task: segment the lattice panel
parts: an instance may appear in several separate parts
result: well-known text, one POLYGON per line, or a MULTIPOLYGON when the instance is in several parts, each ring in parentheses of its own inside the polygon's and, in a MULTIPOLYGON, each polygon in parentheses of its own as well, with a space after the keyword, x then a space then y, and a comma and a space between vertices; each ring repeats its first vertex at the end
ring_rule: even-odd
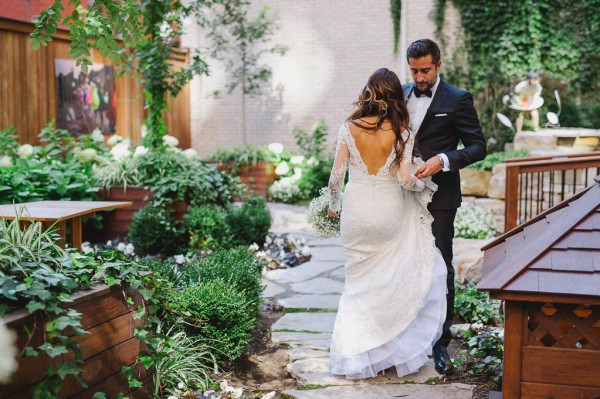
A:
POLYGON ((600 350, 600 306, 557 304, 546 303, 542 304, 525 304, 525 310, 528 316, 527 331, 527 337, 526 341, 529 346, 537 346, 574 349, 581 349, 600 350))

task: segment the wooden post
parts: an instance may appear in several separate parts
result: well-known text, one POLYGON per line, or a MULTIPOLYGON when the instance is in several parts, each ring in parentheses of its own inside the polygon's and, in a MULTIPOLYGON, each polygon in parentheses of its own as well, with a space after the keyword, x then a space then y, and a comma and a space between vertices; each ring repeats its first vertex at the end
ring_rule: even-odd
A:
POLYGON ((507 232, 517 226, 518 216, 519 184, 519 166, 508 163, 506 165, 506 175, 505 198, 505 226, 504 231, 507 232))
POLYGON ((82 239, 82 218, 80 217, 76 217, 72 219, 72 224, 71 222, 72 228, 71 232, 72 236, 71 241, 72 247, 77 249, 81 249, 82 239))
POLYGON ((521 379, 522 349, 523 338, 526 333, 524 311, 522 302, 505 301, 505 326, 504 347, 505 349, 504 356, 502 394, 502 399, 520 399, 521 395, 520 389, 521 379))

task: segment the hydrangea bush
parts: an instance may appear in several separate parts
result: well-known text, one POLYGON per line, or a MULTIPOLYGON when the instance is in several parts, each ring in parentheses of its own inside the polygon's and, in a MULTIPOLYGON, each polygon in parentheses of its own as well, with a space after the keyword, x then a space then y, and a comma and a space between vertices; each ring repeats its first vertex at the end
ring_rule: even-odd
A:
POLYGON ((473 203, 463 203, 460 208, 458 208, 454 223, 455 233, 455 237, 481 239, 485 239, 493 237, 499 233, 492 215, 490 211, 474 204, 473 203))

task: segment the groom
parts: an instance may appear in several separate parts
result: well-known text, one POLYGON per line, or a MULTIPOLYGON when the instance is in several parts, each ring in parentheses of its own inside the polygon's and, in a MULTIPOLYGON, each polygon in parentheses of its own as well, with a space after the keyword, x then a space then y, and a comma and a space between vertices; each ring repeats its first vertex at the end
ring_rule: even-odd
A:
POLYGON ((436 371, 441 374, 450 374, 455 370, 446 349, 452 337, 450 329, 454 316, 454 277, 452 240, 454 236, 454 219, 461 202, 460 180, 459 169, 485 158, 487 152, 485 142, 471 94, 448 84, 439 78, 439 74, 442 63, 439 46, 428 38, 414 41, 407 49, 407 59, 414 82, 403 86, 412 129, 416 134, 416 147, 425 163, 415 173, 416 177, 421 179, 430 176, 439 187, 429 205, 429 209, 434 219, 432 229, 436 244, 444 259, 447 269, 447 311, 441 338, 434 344, 432 353, 436 371), (461 150, 457 149, 459 141, 465 146, 461 150))

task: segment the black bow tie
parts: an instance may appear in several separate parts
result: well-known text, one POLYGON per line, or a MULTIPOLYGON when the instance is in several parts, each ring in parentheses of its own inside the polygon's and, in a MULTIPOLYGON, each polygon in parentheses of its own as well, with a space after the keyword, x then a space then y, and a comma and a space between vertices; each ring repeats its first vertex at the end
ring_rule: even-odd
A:
POLYGON ((415 87, 414 89, 414 93, 417 98, 419 98, 424 95, 430 98, 432 97, 432 93, 431 89, 427 89, 422 91, 415 87))

